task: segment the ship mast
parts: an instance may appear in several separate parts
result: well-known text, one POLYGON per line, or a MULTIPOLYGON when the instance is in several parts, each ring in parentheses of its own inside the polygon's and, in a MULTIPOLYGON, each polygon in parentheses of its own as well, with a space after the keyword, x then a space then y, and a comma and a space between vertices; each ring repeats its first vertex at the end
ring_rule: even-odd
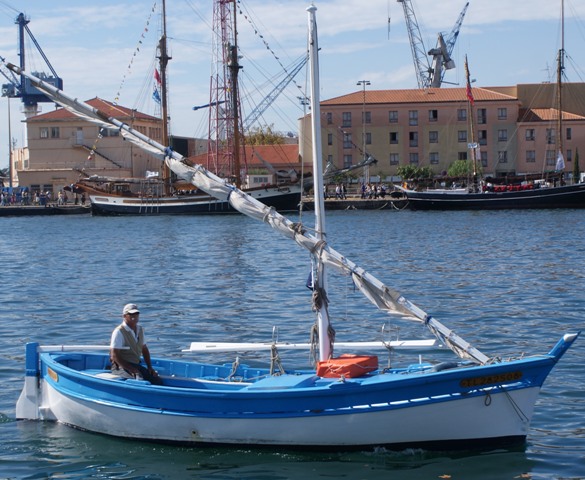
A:
POLYGON ((557 125, 558 151, 559 159, 563 154, 564 149, 562 129, 563 127, 563 121, 562 117, 563 115, 562 92, 562 79, 564 71, 564 58, 565 54, 564 41, 564 0, 561 0, 561 47, 558 54, 557 77, 557 96, 558 114, 557 125))
MULTIPOLYGON (((171 58, 168 54, 167 43, 166 16, 166 1, 162 0, 162 28, 161 37, 158 44, 158 53, 161 89, 161 101, 162 137, 162 144, 169 147, 169 122, 168 103, 167 80, 167 67, 168 63, 171 58)), ((169 195, 171 188, 171 174, 166 162, 163 165, 163 177, 164 191, 165 195, 169 195)))
POLYGON ((470 140, 468 147, 471 157, 473 170, 472 187, 474 193, 479 192, 478 179, 478 144, 476 140, 474 120, 474 100, 471 85, 470 74, 468 64, 467 56, 466 54, 465 59, 466 90, 466 94, 468 101, 469 128, 470 140))
POLYGON ((242 119, 239 93, 238 76, 240 68, 237 40, 236 9, 236 0, 214 0, 213 23, 213 45, 212 72, 210 88, 209 117, 209 134, 207 168, 221 177, 228 179, 240 188, 242 181, 242 166, 246 164, 244 152, 241 147, 242 141, 242 119))

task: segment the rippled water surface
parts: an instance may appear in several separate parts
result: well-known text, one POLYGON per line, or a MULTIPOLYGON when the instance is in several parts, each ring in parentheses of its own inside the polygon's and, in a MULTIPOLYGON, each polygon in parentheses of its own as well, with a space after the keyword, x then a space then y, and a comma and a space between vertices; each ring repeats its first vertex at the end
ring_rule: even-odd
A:
MULTIPOLYGON (((526 447, 517 449, 467 453, 410 451, 396 452, 383 451, 329 454, 291 451, 176 447, 115 439, 79 431, 57 424, 14 420, 14 408, 23 382, 25 342, 33 340, 46 344, 107 344, 125 303, 138 302, 152 354, 178 357, 192 340, 269 341, 276 325, 281 341, 307 341, 313 319, 306 282, 309 256, 296 245, 272 232, 268 227, 238 215, 210 217, 103 218, 86 216, 0 219, 0 264, 2 275, 0 323, 0 478, 55 479, 113 478, 304 479, 315 478, 396 479, 570 479, 585 478, 585 337, 580 339, 555 368, 542 389, 526 447)), ((331 212, 327 219, 328 239, 333 246, 490 355, 546 353, 564 332, 583 329, 585 306, 585 211, 554 211, 453 212, 363 211, 331 212)), ((392 321, 359 297, 346 279, 336 279, 331 294, 333 319, 338 341, 378 339, 382 325, 392 321)), ((282 354, 285 366, 306 366, 306 353, 282 354)), ((405 325, 399 332, 401 338, 413 337, 420 327, 405 325)), ((263 353, 245 359, 248 363, 265 363, 263 353)), ((311 223, 310 214, 302 220, 311 223)))

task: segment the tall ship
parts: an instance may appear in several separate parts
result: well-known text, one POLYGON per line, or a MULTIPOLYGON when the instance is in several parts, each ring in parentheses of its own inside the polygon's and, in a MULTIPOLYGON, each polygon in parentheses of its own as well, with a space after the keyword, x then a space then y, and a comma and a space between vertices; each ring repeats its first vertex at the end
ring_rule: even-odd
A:
MULTIPOLYGON (((235 3, 231 2, 215 1, 214 6, 214 31, 220 40, 214 50, 216 67, 211 79, 209 110, 209 135, 206 154, 197 156, 195 162, 205 164, 207 168, 261 202, 280 211, 297 211, 301 200, 302 181, 295 171, 279 171, 264 161, 266 173, 258 175, 248 173, 246 157, 254 154, 261 158, 260 150, 271 146, 250 147, 245 144, 239 93, 238 74, 241 68, 238 52, 235 3)), ((162 170, 144 178, 123 178, 92 175, 83 178, 70 188, 75 193, 85 193, 90 201, 93 215, 211 214, 236 212, 227 202, 220 200, 191 185, 187 185, 170 172, 164 161, 172 152, 170 146, 166 152, 148 152, 161 160, 162 170)), ((162 132, 162 143, 169 146, 169 128, 167 66, 170 59, 167 49, 166 5, 163 0, 161 36, 157 48, 158 67, 154 75, 156 82, 155 91, 161 106, 162 132)))

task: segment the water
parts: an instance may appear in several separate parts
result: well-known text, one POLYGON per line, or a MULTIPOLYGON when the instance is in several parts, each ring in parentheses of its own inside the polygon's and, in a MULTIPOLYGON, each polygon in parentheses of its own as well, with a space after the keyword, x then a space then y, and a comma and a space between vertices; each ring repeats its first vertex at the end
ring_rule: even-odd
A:
MULTIPOLYGON (((584 387, 585 339, 581 337, 548 378, 538 401, 527 445, 519 449, 461 453, 412 450, 397 452, 320 453, 236 448, 189 448, 127 441, 79 431, 57 424, 14 420, 14 407, 22 386, 25 342, 33 340, 46 344, 107 344, 125 303, 138 302, 151 351, 156 355, 178 355, 193 340, 271 340, 275 324, 281 341, 307 341, 312 319, 306 283, 309 255, 266 227, 240 215, 217 217, 100 218, 90 217, 2 218, 0 270, 2 274, 0 329, 2 344, 0 356, 0 479, 57 479, 113 478, 138 479, 202 478, 207 479, 305 479, 309 478, 396 479, 568 479, 585 478, 585 396, 584 387)), ((554 211, 450 212, 331 212, 327 221, 330 242, 340 251, 401 292, 489 355, 545 353, 565 332, 583 329, 585 305, 585 211, 554 211)), ((345 278, 331 293, 333 319, 339 341, 374 339, 388 318, 362 301, 345 278)), ((305 353, 283 354, 284 366, 305 366, 308 360, 305 353)), ((265 363, 264 353, 246 358, 246 363, 265 363)), ((408 338, 414 326, 400 329, 401 338, 408 338)))

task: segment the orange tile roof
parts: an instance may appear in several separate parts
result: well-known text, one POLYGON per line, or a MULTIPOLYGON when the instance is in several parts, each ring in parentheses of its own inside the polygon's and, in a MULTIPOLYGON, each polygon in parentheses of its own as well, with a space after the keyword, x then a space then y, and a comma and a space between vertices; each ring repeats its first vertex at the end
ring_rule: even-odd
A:
MULTIPOLYGON (((467 102, 466 88, 458 87, 456 88, 441 88, 390 90, 366 90, 365 95, 365 102, 368 104, 384 104, 393 103, 397 104, 412 103, 467 102)), ((511 100, 512 102, 518 98, 491 90, 488 88, 473 88, 472 92, 475 102, 511 100)), ((352 93, 327 100, 321 102, 321 106, 348 105, 364 104, 364 91, 357 91, 352 93)))
MULTIPOLYGON (((519 120, 522 122, 549 122, 558 120, 558 110, 553 108, 536 108, 532 109, 519 109, 519 120)), ((583 116, 563 111, 562 118, 564 120, 585 120, 583 116)))
MULTIPOLYGON (((299 144, 278 144, 276 145, 246 145, 245 149, 248 168, 265 168, 265 165, 260 158, 264 159, 268 163, 277 169, 284 168, 291 168, 291 166, 300 166, 299 151, 299 144)), ((207 158, 207 154, 202 154, 190 157, 188 160, 194 164, 200 164, 205 165, 207 158)))
MULTIPOLYGON (((118 119, 131 118, 143 120, 157 121, 159 118, 112 103, 97 97, 84 102, 102 111, 107 115, 118 119)), ((74 114, 65 109, 60 107, 52 111, 34 116, 27 119, 27 122, 34 121, 61 120, 67 120, 77 118, 74 114)))

